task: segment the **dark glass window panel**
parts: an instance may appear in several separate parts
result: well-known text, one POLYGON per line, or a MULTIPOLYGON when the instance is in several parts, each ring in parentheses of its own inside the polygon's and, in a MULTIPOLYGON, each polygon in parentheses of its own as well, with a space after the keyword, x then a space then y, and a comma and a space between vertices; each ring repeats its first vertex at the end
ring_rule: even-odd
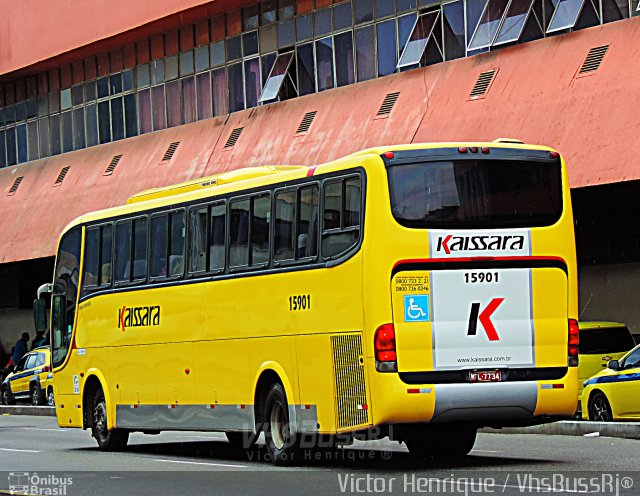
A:
POLYGON ((123 91, 129 91, 133 89, 133 70, 129 69, 122 72, 122 87, 123 91))
POLYGON ((225 264, 226 242, 226 206, 223 202, 222 204, 213 205, 211 208, 209 247, 209 271, 220 271, 224 270, 225 264))
POLYGON ((360 82, 375 78, 376 76, 375 50, 374 33, 374 28, 372 25, 356 30, 356 52, 357 74, 357 78, 360 82))
POLYGON ((354 55, 353 38, 353 33, 350 31, 339 34, 334 37, 335 49, 336 77, 336 86, 341 86, 355 83, 354 55))
POLYGON ((228 66, 228 83, 230 106, 230 111, 233 112, 245 109, 244 108, 244 98, 243 75, 243 67, 242 63, 232 65, 228 66))
POLYGON ((468 46, 469 50, 475 50, 487 47, 491 45, 493 41, 507 7, 509 0, 490 0, 482 15, 468 46))
POLYGON ((351 28, 353 24, 352 6, 350 1, 349 2, 333 6, 333 14, 334 30, 337 31, 343 29, 351 28))
POLYGON ((381 18, 395 14, 395 8, 393 0, 375 0, 375 13, 377 18, 381 18))
MULTIPOLYGON (((41 157, 46 157, 50 155, 50 142, 49 121, 49 117, 38 119, 39 146, 39 148, 41 157)), ((0 153, 0 158, 2 155, 0 153)))
POLYGON ((82 104, 84 101, 84 90, 83 85, 78 85, 71 88, 72 96, 72 103, 74 106, 82 104))
POLYGON ((99 99, 102 98, 109 96, 109 78, 107 77, 102 77, 97 80, 97 95, 99 99))
POLYGON ((165 81, 169 81, 177 79, 179 74, 178 61, 178 56, 177 54, 165 58, 165 81))
POLYGON ((21 124, 16 127, 17 153, 17 159, 18 163, 23 163, 28 161, 28 150, 27 133, 26 124, 21 124))
POLYGON ((200 72, 209 69, 209 60, 210 58, 208 45, 206 45, 195 48, 194 52, 195 58, 195 68, 196 72, 200 72))
POLYGON ((243 31, 247 31, 253 29, 257 29, 259 24, 259 11, 258 4, 255 4, 250 6, 242 8, 242 17, 243 31))
POLYGON ((50 147, 51 155, 56 155, 61 153, 61 140, 60 136, 61 132, 60 114, 55 114, 50 117, 49 125, 50 123, 50 147))
POLYGON ((250 202, 248 198, 243 200, 235 200, 230 202, 230 216, 229 263, 229 267, 237 267, 249 265, 249 218, 250 202))
POLYGON ((216 67, 225 64, 225 44, 223 40, 217 42, 211 43, 210 48, 211 67, 216 67))
POLYGON ((25 120, 26 120, 26 103, 23 101, 15 105, 16 117, 15 121, 17 122, 21 122, 25 120))
POLYGON ((267 80, 269 75, 272 69, 277 56, 275 53, 271 53, 265 55, 261 57, 261 71, 263 85, 267 80))
POLYGON ((242 35, 243 53, 244 57, 254 55, 258 53, 258 34, 257 30, 252 32, 246 33, 242 35))
POLYGON ((611 22, 623 19, 629 17, 629 5, 628 0, 602 0, 602 9, 603 21, 604 23, 611 22))
POLYGON ((99 132, 98 132, 100 144, 106 143, 111 140, 110 123, 110 117, 109 102, 105 101, 98 104, 98 124, 99 132))
POLYGON ((31 119, 36 117, 37 115, 37 103, 35 98, 33 98, 26 101, 26 115, 27 119, 31 119))
POLYGON ((124 113, 123 102, 121 97, 111 100, 111 109, 112 131, 112 138, 114 141, 117 140, 124 139, 125 135, 124 124, 124 113))
POLYGON ((253 205, 251 219, 251 265, 259 265, 268 264, 269 260, 270 244, 270 233, 271 203, 270 196, 259 196, 252 199, 253 205))
POLYGON ((317 77, 317 83, 318 91, 322 91, 334 87, 333 53, 333 41, 331 37, 328 37, 321 40, 316 41, 316 55, 317 77))
POLYGON ((361 23, 369 22, 373 20, 373 5, 372 0, 354 0, 354 19, 356 24, 363 24, 361 23))
POLYGON ((153 131, 167 128, 166 127, 165 102, 164 85, 160 85, 151 88, 152 113, 153 119, 153 131))
POLYGON ((116 95, 122 92, 122 75, 120 73, 109 75, 109 79, 110 95, 116 95))
POLYGON ((419 64, 426 47, 430 40, 439 17, 439 11, 435 11, 427 14, 421 15, 418 20, 398 63, 398 68, 401 68, 414 65, 419 64))
POLYGON ((84 108, 77 108, 73 110, 74 146, 75 150, 84 148, 86 145, 85 138, 84 115, 84 108))
POLYGON ((300 96, 313 93, 316 91, 316 85, 315 68, 313 43, 312 43, 297 46, 298 78, 298 88, 300 96))
POLYGON ((47 95, 40 95, 37 97, 38 117, 42 117, 46 115, 48 115, 49 109, 48 104, 48 100, 47 95))
POLYGON ((71 111, 68 111, 61 114, 62 132, 62 152, 68 152, 73 150, 73 129, 72 120, 73 120, 71 111))
POLYGON ((181 91, 179 81, 173 81, 165 85, 166 91, 167 127, 173 127, 181 125, 182 121, 181 91))
POLYGON ((194 53, 192 49, 188 51, 179 53, 179 58, 180 74, 181 76, 191 74, 194 72, 194 53))
POLYGON ((137 219, 133 221, 134 226, 133 253, 133 280, 144 280, 147 276, 147 218, 137 219))
MULTIPOLYGON (((13 128, 6 129, 6 145, 7 165, 11 166, 17 163, 16 127, 11 127, 13 128)), ((59 137, 58 139, 58 147, 59 145, 59 137)))
POLYGON ((296 29, 297 41, 303 41, 312 38, 313 34, 313 16, 314 15, 310 14, 303 15, 297 16, 295 20, 296 24, 296 29))
POLYGON ((580 354, 589 355, 600 355, 612 353, 622 353, 630 350, 635 347, 635 342, 628 328, 624 326, 618 327, 609 327, 589 329, 580 329, 579 333, 580 343, 580 354))
POLYGON ((296 4, 295 0, 278 0, 278 19, 283 20, 291 18, 295 16, 296 10, 295 6, 296 4))
POLYGON ((493 43, 494 45, 518 41, 524 28, 525 24, 533 5, 533 0, 513 0, 505 14, 503 21, 493 43))
POLYGON ((395 72, 397 60, 396 59, 396 24, 394 19, 392 19, 387 21, 377 24, 377 37, 378 59, 378 76, 385 76, 395 72))
POLYGON ((548 28, 547 33, 574 27, 583 8, 584 2, 590 0, 559 0, 548 28))
POLYGON ((38 145, 38 126, 37 121, 32 121, 27 124, 28 148, 29 160, 35 160, 39 158, 38 145))
POLYGON ((261 89, 260 62, 258 57, 244 62, 246 96, 246 104, 247 108, 255 107, 258 103, 258 99, 261 89))
POLYGON ((179 212, 172 212, 170 215, 170 237, 169 260, 169 268, 168 275, 172 277, 180 276, 184 274, 185 235, 185 215, 183 210, 179 212))
POLYGON ((86 139, 86 146, 92 146, 97 145, 99 141, 98 138, 98 128, 97 111, 96 104, 91 104, 86 106, 85 111, 86 139))
POLYGON ((168 234, 169 230, 168 223, 168 217, 167 213, 151 217, 150 228, 150 268, 149 275, 154 278, 159 277, 166 277, 167 273, 168 234))
POLYGON ((275 22, 277 17, 276 8, 276 0, 264 0, 260 2, 260 7, 261 25, 264 25, 275 22))
POLYGON ((100 228, 93 228, 91 229, 87 229, 85 243, 83 271, 83 287, 94 287, 98 285, 99 269, 100 241, 100 228))
POLYGON ((283 48, 295 44, 294 20, 288 20, 277 24, 277 30, 278 48, 283 48))
POLYGON ((7 165, 6 158, 6 148, 5 135, 5 131, 0 129, 0 168, 4 167, 7 165))
POLYGON ((84 84, 85 103, 86 102, 90 102, 97 99, 97 94, 96 81, 90 81, 85 83, 84 84))
POLYGON ((404 16, 398 18, 398 33, 399 51, 401 55, 408 41, 416 22, 417 17, 416 14, 412 14, 404 16))
POLYGON ((360 224, 361 210, 361 180, 358 176, 353 178, 350 178, 344 181, 345 194, 344 211, 344 228, 359 226, 360 224))
POLYGON ((51 92, 48 94, 49 106, 49 112, 50 114, 55 113, 60 111, 60 93, 58 92, 51 92))
POLYGON ((467 38, 470 40, 473 34, 483 12, 488 0, 476 0, 471 2, 467 1, 466 4, 467 38))
POLYGON ((297 195, 295 190, 290 190, 277 193, 275 196, 275 213, 274 236, 274 261, 294 260, 295 256, 295 245, 294 241, 295 233, 294 229, 296 220, 296 201, 297 195))
POLYGON ((149 69, 149 63, 143 64, 136 67, 136 84, 138 88, 149 86, 150 82, 149 69))
POLYGON ((153 85, 163 83, 165 80, 164 59, 158 59, 150 62, 151 76, 151 84, 153 85))
POLYGON ((296 249, 298 259, 318 256, 317 255, 318 223, 319 197, 318 186, 301 187, 298 194, 299 200, 298 219, 296 249))
POLYGON ((129 282, 130 278, 131 253, 132 241, 132 226, 130 221, 128 222, 119 223, 116 225, 115 260, 114 280, 117 282, 129 282))
POLYGON ((188 273, 193 273, 204 272, 207 267, 206 261, 207 249, 207 218, 208 212, 206 207, 195 209, 190 211, 189 216, 189 245, 188 252, 189 256, 188 269, 188 273))
POLYGON ((293 59, 294 52, 288 52, 280 55, 277 58, 266 82, 265 82, 260 100, 261 102, 274 100, 278 97, 280 89, 286 78, 291 63, 293 59))
POLYGON ((262 54, 274 51, 277 49, 277 34, 275 25, 271 25, 269 26, 261 27, 259 31, 259 50, 261 54, 262 54))
POLYGON ((189 77, 181 79, 182 91, 182 97, 183 109, 182 121, 184 124, 194 122, 196 118, 195 86, 195 81, 193 77, 189 77))
POLYGON ((443 5, 442 9, 444 33, 444 38, 445 60, 451 60, 465 56, 465 43, 464 20, 464 3, 460 0, 459 1, 443 5))
POLYGON ((125 116, 125 129, 126 137, 130 137, 138 135, 137 120, 137 115, 136 94, 128 94, 124 96, 125 116))
POLYGON ((147 89, 139 92, 138 102, 139 112, 139 130, 141 134, 147 133, 152 131, 152 122, 151 101, 150 90, 147 89))
POLYGON ((212 71, 212 89, 214 105, 214 114, 215 116, 227 114, 229 110, 228 103, 227 83, 226 76, 226 68, 222 68, 212 71))
MULTIPOLYGON (((417 8, 417 4, 416 0, 396 0, 397 11, 398 13, 417 8)), ((478 0, 472 0, 472 2, 476 1, 478 0)))
POLYGON ((210 72, 207 72, 196 75, 196 82, 197 106, 197 116, 198 120, 206 119, 212 117, 212 96, 210 76, 210 72))
POLYGON ((231 61, 232 60, 236 60, 242 58, 242 49, 241 36, 235 36, 226 40, 227 56, 227 60, 231 61))
POLYGON ((15 106, 9 106, 5 108, 5 120, 6 124, 10 124, 15 122, 15 106))
POLYGON ((316 37, 328 34, 332 31, 332 8, 326 8, 314 12, 314 32, 316 37))
MULTIPOLYGON (((71 89, 67 88, 60 92, 60 102, 61 110, 68 110, 72 105, 71 89)), ((18 120, 23 120, 19 117, 25 118, 21 116, 23 115, 20 107, 23 102, 17 105, 17 109, 16 116, 18 120)), ((24 114, 26 116, 26 108, 24 114)))
POLYGON ((107 225, 102 228, 101 250, 100 271, 100 286, 111 285, 112 261, 112 244, 113 230, 111 225, 107 225))
POLYGON ((5 124, 5 112, 4 108, 0 107, 0 127, 3 127, 5 124))

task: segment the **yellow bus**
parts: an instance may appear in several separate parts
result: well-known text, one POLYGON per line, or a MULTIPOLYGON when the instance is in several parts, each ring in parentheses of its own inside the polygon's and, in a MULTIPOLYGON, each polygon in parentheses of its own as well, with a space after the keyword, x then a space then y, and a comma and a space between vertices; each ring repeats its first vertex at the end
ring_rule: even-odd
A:
MULTIPOLYGON (((315 166, 260 167, 243 169, 136 195, 122 206, 85 215, 70 223, 60 238, 53 283, 38 290, 52 292, 51 328, 57 420, 60 426, 90 429, 102 450, 123 449, 131 432, 155 433, 166 430, 224 431, 231 442, 249 444, 263 431, 270 458, 277 464, 298 463, 304 439, 343 437, 385 437, 401 442, 417 457, 466 455, 472 448, 478 427, 524 426, 572 416, 577 404, 577 293, 575 245, 568 179, 562 156, 552 149, 500 140, 488 143, 438 143, 379 147, 315 166)), ((36 320, 42 321, 43 300, 36 304, 36 320)))

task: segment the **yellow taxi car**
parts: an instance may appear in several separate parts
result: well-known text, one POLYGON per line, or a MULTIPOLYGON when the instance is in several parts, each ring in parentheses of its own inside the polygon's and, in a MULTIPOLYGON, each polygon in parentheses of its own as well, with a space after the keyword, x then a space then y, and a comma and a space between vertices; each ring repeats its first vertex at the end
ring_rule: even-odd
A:
POLYGON ((578 368, 579 384, 578 398, 581 399, 584 381, 606 368, 609 361, 619 359, 635 346, 635 342, 629 330, 625 324, 614 322, 579 322, 579 364, 578 368))
POLYGON ((40 347, 26 354, 6 377, 1 384, 2 402, 6 405, 14 404, 18 400, 29 400, 32 405, 45 405, 54 406, 53 375, 51 369, 50 352, 49 347, 40 347))
POLYGON ((618 360, 611 360, 606 369, 599 372, 585 382, 582 397, 582 415, 584 419, 598 421, 625 420, 640 420, 640 344, 618 360))

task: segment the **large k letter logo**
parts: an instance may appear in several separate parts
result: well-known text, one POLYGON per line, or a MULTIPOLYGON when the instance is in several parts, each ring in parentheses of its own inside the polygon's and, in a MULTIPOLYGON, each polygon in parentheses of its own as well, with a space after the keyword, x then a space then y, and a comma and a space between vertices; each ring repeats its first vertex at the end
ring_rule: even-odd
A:
POLYGON ((504 300, 504 298, 494 298, 480 314, 480 303, 472 303, 469 320, 468 335, 476 335, 477 325, 478 320, 481 323, 490 341, 498 341, 500 339, 491 319, 492 314, 493 314, 504 300))

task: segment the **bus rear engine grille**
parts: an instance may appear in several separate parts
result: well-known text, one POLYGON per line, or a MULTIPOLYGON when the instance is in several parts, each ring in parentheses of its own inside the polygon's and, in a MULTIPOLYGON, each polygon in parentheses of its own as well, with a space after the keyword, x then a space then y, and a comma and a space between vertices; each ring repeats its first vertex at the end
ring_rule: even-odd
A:
POLYGON ((337 405, 337 430, 348 429, 369 424, 369 420, 362 347, 362 339, 360 334, 342 334, 331 336, 333 356, 335 385, 337 405))

